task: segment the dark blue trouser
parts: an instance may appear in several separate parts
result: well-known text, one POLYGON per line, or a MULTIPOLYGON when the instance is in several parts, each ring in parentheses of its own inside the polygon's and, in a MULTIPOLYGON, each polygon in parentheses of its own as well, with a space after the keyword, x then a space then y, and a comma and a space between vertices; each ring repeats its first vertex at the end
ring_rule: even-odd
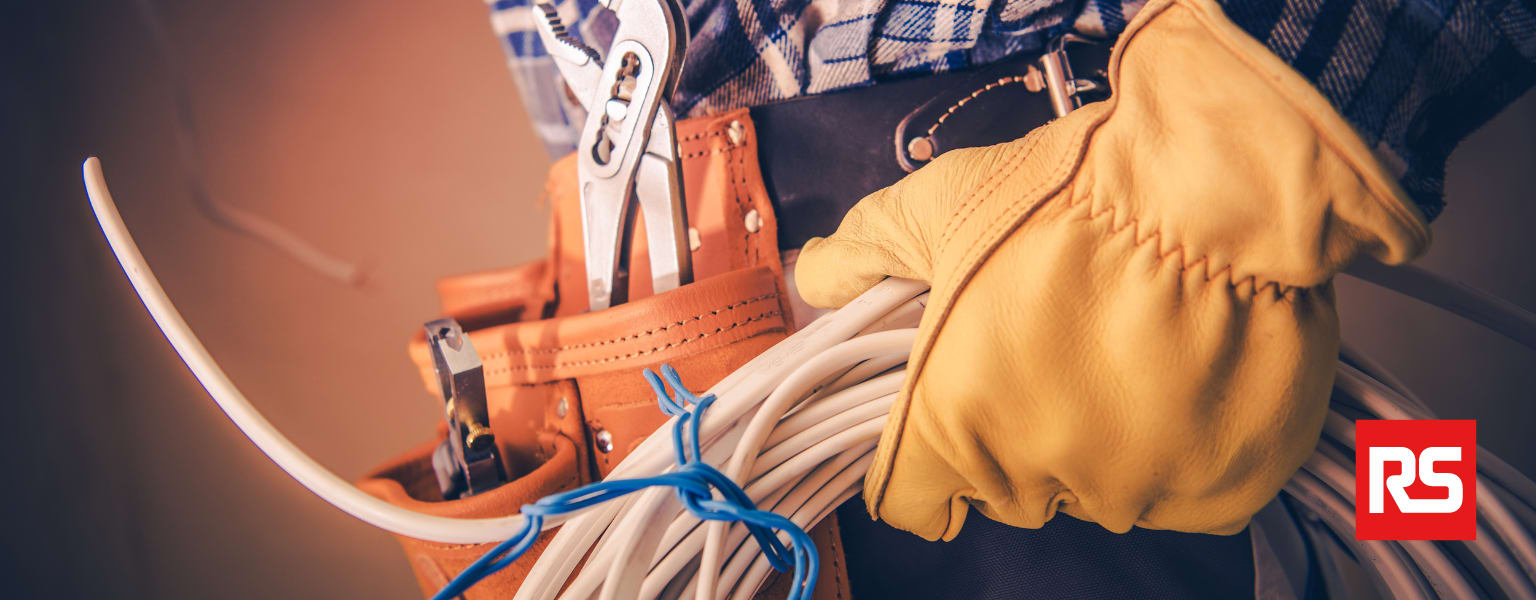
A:
POLYGON ((1252 545, 1247 531, 1229 537, 1137 529, 1125 534, 1114 534, 1095 524, 1060 515, 1038 530, 1008 527, 971 511, 960 534, 951 542, 930 542, 870 519, 861 498, 855 498, 837 510, 853 592, 859 600, 894 598, 1036 599, 1207 598, 1253 598, 1252 545))

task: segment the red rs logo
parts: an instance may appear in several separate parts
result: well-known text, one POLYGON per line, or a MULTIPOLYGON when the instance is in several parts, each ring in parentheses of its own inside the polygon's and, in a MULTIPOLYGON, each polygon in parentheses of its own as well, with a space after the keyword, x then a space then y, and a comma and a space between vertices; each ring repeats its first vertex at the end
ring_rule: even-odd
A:
POLYGON ((1476 460, 1476 423, 1470 420, 1398 421, 1366 420, 1356 422, 1356 536, 1358 540, 1475 540, 1476 460))

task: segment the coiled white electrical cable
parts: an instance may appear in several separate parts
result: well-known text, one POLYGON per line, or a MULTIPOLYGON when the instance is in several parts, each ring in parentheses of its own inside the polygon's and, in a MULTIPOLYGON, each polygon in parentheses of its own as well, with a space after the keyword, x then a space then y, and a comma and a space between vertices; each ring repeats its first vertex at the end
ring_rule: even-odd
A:
MULTIPOLYGON (((858 493, 898 389, 927 297, 922 283, 892 279, 881 283, 839 311, 824 316, 753 359, 708 391, 718 399, 699 427, 702 458, 738 482, 754 502, 808 529, 858 493)), ((515 594, 518 599, 654 597, 748 598, 766 581, 770 565, 742 526, 718 522, 703 524, 685 510, 668 489, 654 487, 567 517, 546 518, 545 528, 561 527, 515 594)), ((1318 451, 1285 487, 1285 493, 1324 522, 1370 569, 1382 592, 1400 598, 1458 597, 1475 593, 1481 584, 1436 542, 1358 542, 1354 540, 1353 465, 1346 455, 1354 449, 1352 416, 1389 419, 1434 418, 1428 408, 1380 366, 1347 347, 1341 353, 1334 401, 1318 451)), ((172 305, 128 233, 106 187, 97 159, 84 163, 85 185, 102 229, 134 287, 163 332, 220 407, 257 446, 304 486, 349 514, 393 533, 444 543, 481 543, 505 540, 524 526, 520 515, 483 519, 454 519, 421 514, 386 503, 351 486, 300 451, 254 409, 217 365, 172 305)), ((1477 489, 1478 537, 1464 544, 1505 596, 1536 600, 1536 546, 1529 527, 1536 518, 1536 483, 1480 447, 1477 489)), ((620 463, 609 479, 657 475, 675 467, 667 423, 620 463)), ((1529 323, 1529 315, 1502 315, 1508 304, 1481 302, 1478 315, 1483 323, 1529 323)), ((1457 289, 1460 298, 1476 290, 1457 289)))
MULTIPOLYGON (((1530 580, 1536 580, 1536 541, 1532 540, 1531 532, 1520 526, 1499 496, 1489 491, 1485 475, 1479 474, 1477 485, 1476 504, 1479 517, 1488 520, 1530 580)), ((1380 418, 1400 420, 1416 418, 1409 410, 1404 408, 1406 402, 1395 392, 1349 365, 1340 365, 1335 388, 1345 391, 1348 397, 1356 399, 1368 410, 1380 418)))

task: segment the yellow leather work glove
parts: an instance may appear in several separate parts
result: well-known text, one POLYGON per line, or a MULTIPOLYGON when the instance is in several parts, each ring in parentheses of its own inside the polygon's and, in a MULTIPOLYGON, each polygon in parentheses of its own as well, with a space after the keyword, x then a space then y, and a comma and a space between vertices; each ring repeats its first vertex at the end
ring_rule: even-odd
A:
POLYGON ((988 517, 1014 526, 1039 527, 1059 510, 1121 533, 1133 526, 1225 534, 1239 532, 1314 450, 1322 426, 1337 357, 1338 327, 1331 276, 1362 253, 1396 264, 1421 254, 1430 240, 1425 220, 1348 124, 1308 82, 1227 19, 1211 0, 1157 0, 1141 11, 1114 49, 1109 75, 1113 94, 1008 144, 948 153, 891 187, 861 200, 831 237, 807 243, 797 264, 797 288, 814 306, 840 306, 886 276, 921 279, 933 286, 903 390, 885 430, 863 491, 872 516, 926 538, 954 538, 972 505, 988 517))

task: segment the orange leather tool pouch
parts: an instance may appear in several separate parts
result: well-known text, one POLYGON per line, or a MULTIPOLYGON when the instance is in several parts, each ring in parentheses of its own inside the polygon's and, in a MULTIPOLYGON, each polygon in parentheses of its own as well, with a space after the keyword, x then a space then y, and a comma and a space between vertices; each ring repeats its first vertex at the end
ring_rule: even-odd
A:
MULTIPOLYGON (((359 485, 391 503, 429 514, 457 517, 505 517, 542 497, 601 479, 666 420, 640 371, 667 363, 675 366, 692 389, 703 390, 788 335, 794 326, 779 257, 773 211, 759 173, 753 128, 745 109, 677 123, 690 227, 697 231, 692 255, 696 282, 658 295, 652 294, 643 232, 633 234, 629 302, 606 310, 588 313, 575 160, 571 155, 553 165, 544 191, 552 207, 551 249, 548 258, 515 268, 443 279, 437 286, 444 312, 462 323, 483 361, 491 423, 511 480, 491 491, 449 502, 440 497, 430 455, 443 434, 380 467, 359 485)), ((431 595, 494 544, 452 545, 399 537, 423 591, 431 595)), ((811 531, 821 556, 821 577, 815 596, 824 599, 850 596, 834 514, 811 531)), ((547 531, 531 551, 509 567, 473 586, 465 598, 510 598, 554 533, 547 531)), ((409 347, 429 392, 435 389, 431 358, 420 334, 409 347)), ((789 578, 777 576, 759 595, 783 597, 789 578)))

